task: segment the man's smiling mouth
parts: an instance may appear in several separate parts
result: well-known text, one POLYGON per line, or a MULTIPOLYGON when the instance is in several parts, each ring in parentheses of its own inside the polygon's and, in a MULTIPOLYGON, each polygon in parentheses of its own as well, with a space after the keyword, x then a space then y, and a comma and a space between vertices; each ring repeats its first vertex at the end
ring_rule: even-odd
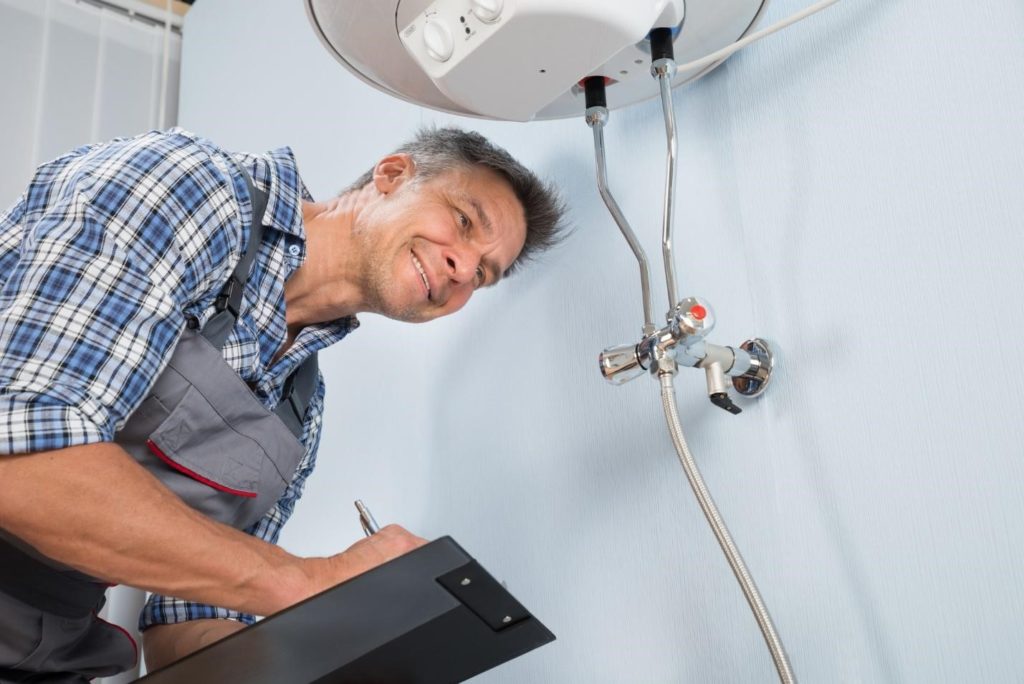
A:
POLYGON ((411 252, 412 260, 422 280, 427 293, 428 300, 431 298, 431 292, 430 285, 423 266, 414 253, 411 252))

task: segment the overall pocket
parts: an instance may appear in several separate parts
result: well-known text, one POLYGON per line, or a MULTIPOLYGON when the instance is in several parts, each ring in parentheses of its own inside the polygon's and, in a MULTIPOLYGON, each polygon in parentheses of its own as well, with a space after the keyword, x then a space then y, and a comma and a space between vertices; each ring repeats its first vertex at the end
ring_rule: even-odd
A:
POLYGON ((198 333, 186 330, 164 372, 159 376, 147 397, 115 437, 115 441, 181 499, 196 510, 220 522, 243 530, 257 521, 280 499, 306 449, 279 417, 267 409, 222 357, 221 352, 198 333))
POLYGON ((145 444, 163 465, 163 469, 149 468, 163 483, 193 508, 218 521, 237 527, 244 527, 270 507, 287 484, 278 472, 272 460, 258 441, 238 430, 193 386, 189 388, 170 414, 150 436, 145 444))

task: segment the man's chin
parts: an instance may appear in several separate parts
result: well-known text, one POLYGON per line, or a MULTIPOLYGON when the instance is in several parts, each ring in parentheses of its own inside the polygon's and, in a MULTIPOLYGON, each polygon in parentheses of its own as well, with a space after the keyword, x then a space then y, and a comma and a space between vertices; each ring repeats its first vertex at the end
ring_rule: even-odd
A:
POLYGON ((431 315, 427 312, 417 309, 389 308, 378 313, 392 320, 409 323, 424 323, 434 319, 437 316, 431 315))
POLYGON ((370 310, 374 313, 396 321, 414 323, 426 322, 437 317, 429 312, 426 306, 427 302, 412 302, 400 296, 398 292, 391 293, 381 292, 379 296, 371 299, 370 304, 370 310))

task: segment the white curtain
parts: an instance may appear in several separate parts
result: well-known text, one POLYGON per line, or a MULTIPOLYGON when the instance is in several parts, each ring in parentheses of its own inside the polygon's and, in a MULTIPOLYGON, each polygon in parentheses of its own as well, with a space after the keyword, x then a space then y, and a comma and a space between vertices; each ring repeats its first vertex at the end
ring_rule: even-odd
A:
MULTIPOLYGON (((36 166, 80 145, 174 125, 177 121, 181 18, 134 0, 98 2, 82 0, 0 0, 0 188, 0 213, 13 203, 22 193, 36 166)), ((145 597, 141 591, 117 587, 108 593, 108 603, 101 616, 126 628, 137 639, 137 614, 145 597)), ((112 684, 134 680, 137 672, 97 681, 112 684)))
POLYGON ((80 145, 176 124, 180 51, 180 17, 172 16, 170 32, 165 36, 165 13, 134 0, 97 2, 82 0, 0 0, 0 148, 3 162, 0 166, 0 205, 4 210, 19 197, 37 165, 80 145), (165 43, 167 47, 166 91, 164 85, 165 43))

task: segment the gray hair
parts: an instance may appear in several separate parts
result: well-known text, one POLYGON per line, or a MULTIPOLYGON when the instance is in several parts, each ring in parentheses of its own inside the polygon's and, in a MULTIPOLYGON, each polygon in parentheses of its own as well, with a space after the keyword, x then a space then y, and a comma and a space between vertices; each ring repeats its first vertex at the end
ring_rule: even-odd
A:
MULTIPOLYGON (((513 158, 506 150, 491 143, 481 134, 452 127, 420 129, 414 138, 393 151, 410 155, 415 165, 414 179, 421 182, 452 169, 481 166, 495 171, 509 183, 524 210, 526 225, 526 236, 523 249, 507 271, 506 276, 516 272, 522 264, 555 245, 565 237, 565 227, 562 221, 565 213, 565 206, 554 187, 541 181, 537 176, 513 158)), ((342 193, 360 189, 372 181, 374 169, 370 169, 342 193)))

